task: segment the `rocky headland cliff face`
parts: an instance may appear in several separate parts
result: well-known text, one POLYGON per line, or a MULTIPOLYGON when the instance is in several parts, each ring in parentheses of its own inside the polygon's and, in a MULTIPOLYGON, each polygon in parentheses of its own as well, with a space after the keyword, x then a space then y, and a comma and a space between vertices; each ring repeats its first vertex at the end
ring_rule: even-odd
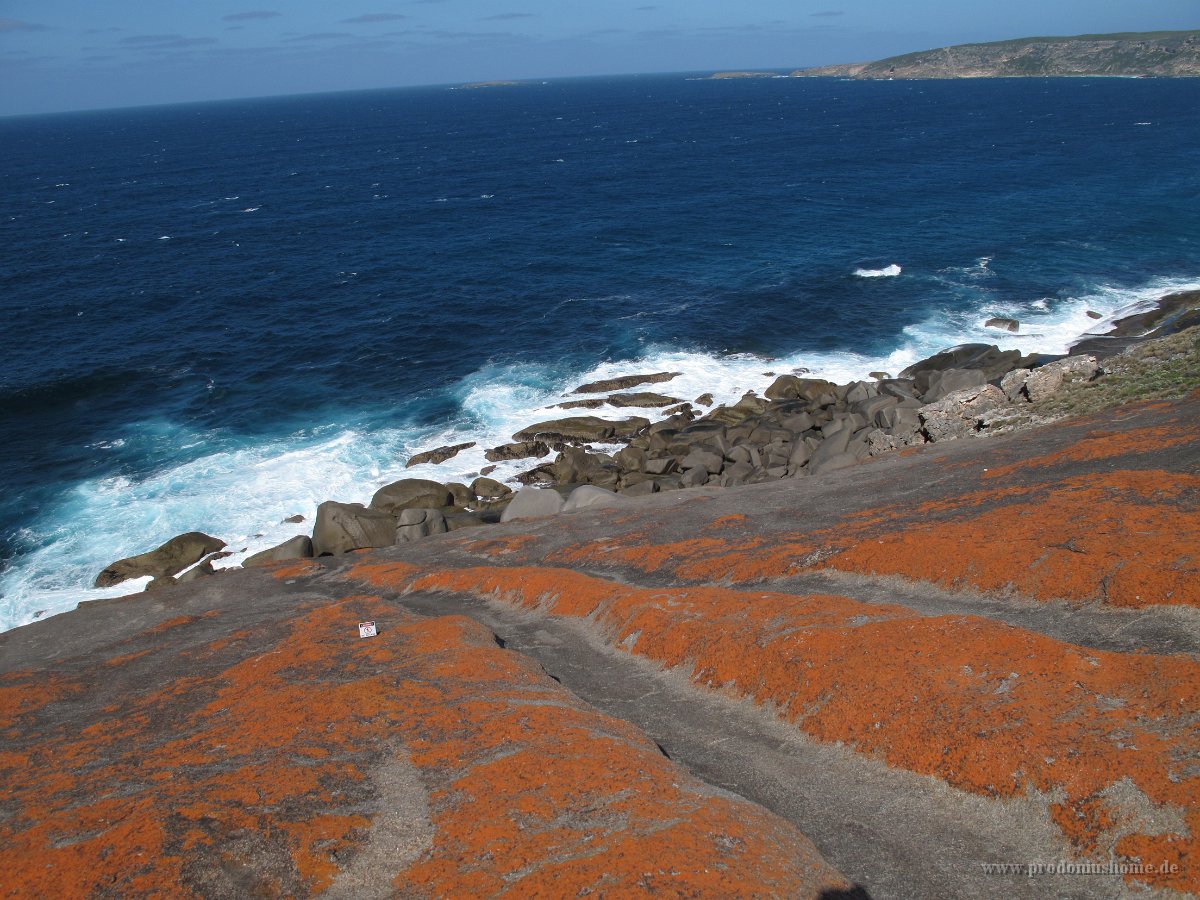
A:
POLYGON ((1130 33, 1068 37, 1038 37, 977 44, 966 44, 912 53, 873 62, 802 69, 792 73, 798 76, 833 76, 863 79, 928 79, 992 77, 1109 76, 1175 77, 1200 75, 1200 31, 1130 33))
MULTIPOLYGON (((534 425, 495 453, 543 458, 518 492, 481 474, 470 486, 411 479, 381 488, 369 505, 327 503, 313 529, 244 568, 219 570, 220 542, 197 532, 105 569, 103 580, 153 575, 155 590, 101 602, 0 635, 0 852, 6 896, 439 896, 1118 897, 1147 887, 1178 896, 1200 891, 1200 395, 1200 333, 1195 298, 1182 296, 1062 360, 1031 359, 979 346, 940 354, 904 376, 838 386, 784 373, 771 393, 699 416, 664 392, 662 421, 575 416, 534 425)), ((604 402, 648 383, 668 392, 670 372, 580 387, 604 402)))

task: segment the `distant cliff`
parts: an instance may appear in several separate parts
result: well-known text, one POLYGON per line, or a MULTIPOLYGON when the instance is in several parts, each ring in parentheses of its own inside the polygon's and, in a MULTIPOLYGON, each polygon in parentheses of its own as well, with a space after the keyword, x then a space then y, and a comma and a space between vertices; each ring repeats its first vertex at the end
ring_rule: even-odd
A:
POLYGON ((1181 31, 1027 38, 980 44, 967 44, 916 52, 869 63, 827 66, 800 70, 792 74, 800 76, 837 76, 864 79, 905 79, 1074 76, 1148 76, 1161 77, 1200 76, 1200 31, 1181 31))

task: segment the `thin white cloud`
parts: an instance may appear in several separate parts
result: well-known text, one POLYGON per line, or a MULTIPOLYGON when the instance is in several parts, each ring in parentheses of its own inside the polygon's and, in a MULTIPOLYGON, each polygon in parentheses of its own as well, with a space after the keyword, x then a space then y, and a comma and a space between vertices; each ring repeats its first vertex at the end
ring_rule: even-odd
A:
POLYGON ((260 10, 262 11, 249 11, 227 15, 222 17, 222 21, 238 22, 245 21, 265 20, 280 17, 282 14, 276 11, 260 10))
POLYGON ((12 19, 0 18, 0 34, 5 33, 23 31, 45 31, 50 30, 48 26, 12 19))
POLYGON ((289 42, 336 40, 356 37, 348 33, 322 32, 324 33, 313 33, 293 36, 286 39, 289 42))
POLYGON ((407 16, 399 14, 385 13, 370 13, 342 20, 342 24, 364 24, 394 22, 408 18, 407 16))
POLYGON ((167 35, 137 35, 122 39, 121 44, 133 49, 176 49, 193 47, 206 46, 218 43, 215 38, 207 37, 190 38, 177 34, 167 35))

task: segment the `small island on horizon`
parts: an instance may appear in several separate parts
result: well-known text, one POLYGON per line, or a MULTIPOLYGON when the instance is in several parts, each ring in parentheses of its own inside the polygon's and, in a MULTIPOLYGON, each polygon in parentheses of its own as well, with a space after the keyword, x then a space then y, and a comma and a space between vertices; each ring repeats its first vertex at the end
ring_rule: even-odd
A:
POLYGON ((964 44, 909 53, 872 62, 821 66, 796 70, 792 75, 799 77, 841 77, 865 80, 1093 76, 1124 77, 1200 77, 1200 30, 1081 35, 1068 37, 1029 37, 995 42, 964 44))

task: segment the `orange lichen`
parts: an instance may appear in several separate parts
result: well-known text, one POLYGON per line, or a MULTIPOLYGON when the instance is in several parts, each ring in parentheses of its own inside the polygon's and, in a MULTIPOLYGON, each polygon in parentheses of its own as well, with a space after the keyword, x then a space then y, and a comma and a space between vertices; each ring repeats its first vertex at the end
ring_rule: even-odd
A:
POLYGON ((854 543, 821 563, 825 567, 868 574, 891 574, 952 586, 964 585, 984 591, 1009 587, 1035 599, 1098 600, 1114 606, 1136 607, 1157 604, 1200 606, 1200 477, 1153 471, 1108 473, 1068 480, 1042 496, 949 521, 925 524, 907 523, 902 529, 874 535, 854 535, 854 543))
POLYGON ((29 712, 45 705, 76 694, 84 690, 80 680, 56 675, 48 677, 42 673, 30 671, 15 671, 0 677, 0 730, 11 728, 15 722, 29 712))
POLYGON ((190 624, 197 621, 198 617, 193 615, 183 615, 168 619, 150 628, 143 632, 144 635, 158 635, 175 628, 190 624))
POLYGON ((408 724, 411 758, 429 784, 441 773, 431 793, 435 839, 425 857, 397 875, 396 885, 441 896, 493 896, 510 890, 521 896, 648 895, 728 896, 748 890, 766 895, 812 895, 841 881, 790 826, 742 801, 716 796, 667 760, 632 725, 597 714, 549 679, 529 659, 500 650, 468 620, 448 617, 425 629, 422 641, 444 645, 447 633, 474 638, 468 650, 446 658, 437 682, 423 686, 422 715, 408 724))
MULTIPOLYGON (((510 889, 524 896, 572 894, 587 889, 616 896, 659 892, 726 896, 748 887, 772 896, 811 896, 848 885, 791 825, 742 800, 714 793, 669 762, 639 730, 589 708, 543 673, 531 660, 498 647, 487 630, 462 616, 423 620, 371 596, 357 596, 315 608, 280 627, 272 620, 206 645, 178 678, 172 646, 137 661, 152 668, 139 689, 124 683, 97 721, 79 703, 57 710, 53 701, 83 688, 102 694, 112 681, 108 659, 75 666, 73 682, 30 671, 0 680, 0 709, 13 718, 11 750, 1 753, 0 859, 8 895, 35 897, 85 896, 308 895, 326 888, 371 833, 371 811, 382 808, 370 775, 378 764, 403 748, 428 796, 432 843, 396 877, 396 885, 423 896, 491 895, 510 889), (355 625, 366 618, 378 622, 379 636, 361 641, 355 625)), ((412 577, 416 568, 365 564, 358 568, 375 579, 412 577)), ((384 814, 407 815, 411 811, 387 807, 384 814)))
POLYGON ((147 649, 115 657, 108 660, 103 664, 109 667, 120 667, 152 652, 147 649))
POLYGON ((379 563, 359 563, 354 565, 347 576, 356 581, 363 582, 373 587, 395 589, 396 585, 406 583, 412 578, 420 574, 423 570, 417 566, 402 562, 381 562, 379 563))
POLYGON ((1200 477, 1157 470, 1085 474, 1055 482, 986 489, 904 507, 892 506, 847 515, 838 527, 751 537, 737 541, 702 538, 641 546, 612 538, 594 540, 564 548, 548 557, 550 562, 630 567, 649 572, 666 571, 689 582, 742 583, 782 577, 807 569, 832 569, 871 575, 898 575, 914 580, 985 591, 1011 588, 1038 600, 1100 601, 1115 606, 1200 605, 1200 477))
POLYGON ((1126 875, 1125 880, 1129 882, 1139 882, 1159 888, 1175 890, 1185 895, 1195 895, 1200 884, 1200 878, 1195 874, 1200 867, 1200 848, 1195 838, 1197 825, 1200 825, 1200 816, 1192 815, 1191 838, 1178 835, 1152 835, 1134 834, 1121 839, 1116 846, 1116 852, 1122 859, 1133 860, 1151 868, 1152 874, 1139 873, 1126 875))
MULTIPOLYGON (((563 569, 487 567, 401 576, 390 588, 475 594, 596 623, 611 644, 670 667, 685 666, 694 681, 773 704, 803 731, 821 741, 845 743, 898 767, 943 779, 955 787, 990 796, 1020 796, 1030 789, 1064 794, 1054 818, 1081 851, 1090 853, 1113 823, 1093 798, 1108 786, 1127 778, 1155 803, 1200 811, 1200 777, 1180 774, 1177 762, 1200 751, 1200 736, 1190 722, 1200 704, 1200 663, 1186 658, 1120 654, 1083 648, 974 616, 923 617, 902 606, 869 604, 842 597, 787 595, 709 587, 649 589, 632 587, 563 569)), ((1200 834, 1200 820, 1184 847, 1194 853, 1200 834)))
POLYGON ((749 518, 743 514, 729 514, 731 515, 722 516, 714 520, 703 528, 704 531, 716 531, 733 527, 744 526, 749 522, 749 518))
MULTIPOLYGON (((347 680, 363 650, 349 640, 337 641, 337 634, 346 634, 356 614, 379 611, 379 602, 359 601, 359 609, 342 610, 339 603, 299 619, 283 639, 263 628, 256 634, 261 654, 207 674, 169 682, 165 688, 121 695, 110 715, 85 727, 53 726, 43 722, 36 709, 25 709, 20 743, 35 765, 15 769, 0 758, 0 777, 12 815, 0 825, 0 859, 11 891, 22 896, 85 896, 102 890, 124 894, 191 893, 177 820, 185 806, 203 824, 207 843, 216 848, 248 831, 271 836, 294 866, 291 891, 320 888, 337 870, 329 852, 359 843, 368 819, 328 812, 337 808, 338 764, 291 763, 293 752, 316 740, 359 769, 372 759, 384 737, 361 711, 372 688, 370 681, 347 680), (339 670, 331 671, 329 652, 340 642, 339 670)), ((103 677, 88 672, 80 681, 103 685, 103 677)), ((161 662, 173 655, 168 651, 155 656, 161 662)))
POLYGON ((510 535, 501 537, 478 540, 472 540, 463 544, 463 548, 466 552, 484 557, 503 556, 519 552, 528 544, 538 539, 533 535, 510 535))
POLYGON ((1012 464, 989 469, 983 474, 986 479, 1004 479, 1035 468, 1045 468, 1065 462, 1092 462, 1156 450, 1200 441, 1200 434, 1196 429, 1167 425, 1163 426, 1152 426, 1120 432, 1106 431, 1094 431, 1084 438, 1061 450, 1033 458, 1026 458, 1012 464))
POLYGON ((263 567, 274 577, 281 580, 292 579, 313 575, 322 570, 321 564, 311 560, 296 561, 288 560, 269 564, 263 567))

